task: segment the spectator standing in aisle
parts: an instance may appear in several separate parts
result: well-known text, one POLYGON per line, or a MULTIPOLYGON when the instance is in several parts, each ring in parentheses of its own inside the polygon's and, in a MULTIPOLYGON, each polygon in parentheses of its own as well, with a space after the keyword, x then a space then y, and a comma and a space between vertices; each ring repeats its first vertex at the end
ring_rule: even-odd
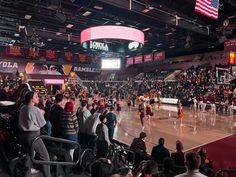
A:
POLYGON ((117 120, 116 115, 114 112, 114 107, 112 107, 111 106, 110 111, 107 115, 106 113, 107 123, 105 124, 107 124, 109 136, 109 140, 112 142, 114 134, 114 131, 117 124, 117 120))
MULTIPOLYGON (((78 134, 77 136, 78 130, 78 123, 76 115, 74 113, 74 104, 71 102, 66 102, 64 110, 60 118, 60 122, 61 132, 62 138, 73 141, 78 142, 78 134)), ((66 144, 65 142, 64 147, 67 151, 68 149, 73 161, 73 157, 74 151, 77 147, 77 145, 73 144, 66 144)))
POLYGON ((51 130, 51 134, 53 137, 57 137, 59 138, 61 137, 60 133, 61 129, 60 131, 60 125, 59 118, 61 117, 64 107, 64 98, 63 94, 57 94, 55 98, 56 105, 55 103, 51 108, 49 117, 49 121, 50 121, 52 126, 51 130))
POLYGON ((86 135, 86 122, 89 117, 92 116, 90 112, 87 107, 88 105, 87 101, 86 100, 82 100, 81 105, 80 109, 79 107, 76 114, 79 126, 79 141, 82 148, 85 148, 88 143, 86 135))
POLYGON ((159 145, 153 147, 151 154, 152 159, 154 160, 159 164, 163 164, 163 162, 166 157, 170 157, 170 154, 168 149, 164 147, 165 140, 163 139, 165 138, 160 138, 159 141, 159 145))
MULTIPOLYGON (((35 106, 39 103, 39 98, 37 93, 31 91, 26 93, 25 98, 24 106, 20 109, 19 121, 20 137, 20 141, 25 149, 26 153, 27 153, 26 166, 28 169, 26 173, 26 177, 30 177, 31 175, 31 168, 32 164, 30 156, 32 155, 31 152, 31 146, 35 138, 40 135, 40 130, 46 123, 46 122, 42 113, 39 108, 35 106)), ((49 155, 45 146, 41 138, 35 142, 34 150, 36 154, 40 159, 41 160, 45 161, 49 161, 49 155)), ((50 166, 48 165, 43 165, 43 173, 44 177, 50 177, 50 166)))
POLYGON ((96 132, 98 138, 97 141, 97 158, 104 157, 105 159, 109 151, 110 143, 109 137, 108 134, 108 129, 106 125, 106 121, 107 121, 105 116, 104 115, 100 115, 99 118, 101 123, 97 125, 96 132))

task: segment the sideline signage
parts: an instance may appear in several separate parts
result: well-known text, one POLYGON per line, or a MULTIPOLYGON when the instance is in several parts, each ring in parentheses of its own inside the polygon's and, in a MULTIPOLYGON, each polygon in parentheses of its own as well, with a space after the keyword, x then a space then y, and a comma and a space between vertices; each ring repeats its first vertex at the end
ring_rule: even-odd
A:
POLYGON ((178 99, 172 98, 160 98, 161 102, 167 104, 173 104, 177 105, 178 101, 178 99))

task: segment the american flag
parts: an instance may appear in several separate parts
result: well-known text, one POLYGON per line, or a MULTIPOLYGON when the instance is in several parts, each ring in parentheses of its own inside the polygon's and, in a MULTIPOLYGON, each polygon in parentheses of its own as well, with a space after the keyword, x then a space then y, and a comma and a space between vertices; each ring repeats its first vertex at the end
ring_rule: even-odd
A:
POLYGON ((196 2, 195 11, 200 13, 204 15, 214 19, 218 19, 218 14, 219 4, 219 0, 196 0, 196 2))

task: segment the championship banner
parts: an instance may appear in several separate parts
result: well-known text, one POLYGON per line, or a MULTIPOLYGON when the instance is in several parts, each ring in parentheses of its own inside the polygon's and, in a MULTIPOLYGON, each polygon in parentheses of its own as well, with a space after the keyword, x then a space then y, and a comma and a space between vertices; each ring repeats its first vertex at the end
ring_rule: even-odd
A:
POLYGON ((144 55, 144 62, 149 62, 153 61, 153 54, 146 54, 148 55, 144 55))
POLYGON ((227 40, 224 44, 224 51, 236 51, 236 37, 235 39, 227 40))
POLYGON ((164 60, 165 58, 165 52, 164 51, 162 52, 155 52, 154 55, 154 60, 157 61, 164 60))
POLYGON ((126 64, 129 65, 133 65, 134 63, 134 58, 132 56, 131 58, 127 58, 126 60, 126 64))
POLYGON ((134 57, 134 64, 138 64, 143 63, 143 56, 136 56, 138 57, 134 57))

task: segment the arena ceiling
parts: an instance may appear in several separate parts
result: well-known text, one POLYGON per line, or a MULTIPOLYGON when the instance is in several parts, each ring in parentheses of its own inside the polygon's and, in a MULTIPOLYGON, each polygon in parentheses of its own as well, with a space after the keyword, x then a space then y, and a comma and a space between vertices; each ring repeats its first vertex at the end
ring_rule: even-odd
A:
MULTIPOLYGON (((166 51, 168 57, 219 50, 223 50, 223 42, 227 39, 236 37, 236 1, 232 0, 220 0, 219 20, 213 20, 195 12, 194 13, 195 0, 101 0, 9 0, 0 0, 0 45, 2 46, 10 44, 29 47, 36 46, 44 49, 50 49, 58 51, 69 51, 83 53, 87 52, 79 44, 81 31, 86 28, 101 25, 121 25, 133 27, 144 31, 145 35, 145 45, 141 50, 134 52, 127 51, 123 56, 132 56, 140 53, 145 54, 157 51, 166 51), (228 19, 228 26, 223 28, 223 22, 228 19)), ((115 41, 121 43, 123 41, 115 41)))

